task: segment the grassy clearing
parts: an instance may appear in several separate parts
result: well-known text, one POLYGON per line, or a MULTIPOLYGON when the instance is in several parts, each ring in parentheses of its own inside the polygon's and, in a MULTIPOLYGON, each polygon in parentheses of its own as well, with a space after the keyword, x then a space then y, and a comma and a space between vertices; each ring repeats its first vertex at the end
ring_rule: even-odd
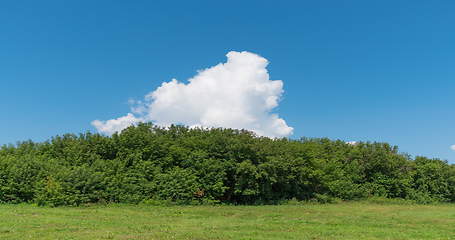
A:
POLYGON ((152 206, 111 205, 107 206, 46 208, 29 205, 0 205, 0 239, 193 239, 320 239, 455 239, 455 205, 408 205, 364 203, 319 204, 268 206, 174 206, 170 207, 152 206))

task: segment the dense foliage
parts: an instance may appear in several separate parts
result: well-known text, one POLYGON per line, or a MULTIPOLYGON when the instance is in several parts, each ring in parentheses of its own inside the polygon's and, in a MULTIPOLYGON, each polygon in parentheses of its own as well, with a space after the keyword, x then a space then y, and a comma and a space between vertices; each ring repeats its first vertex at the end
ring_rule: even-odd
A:
POLYGON ((33 202, 43 205, 78 205, 88 203, 111 202, 132 203, 160 201, 164 200, 182 203, 207 203, 214 202, 242 204, 277 203, 284 200, 295 199, 300 200, 331 201, 335 199, 353 200, 376 196, 409 199, 421 202, 455 202, 455 166, 441 160, 422 157, 411 159, 408 155, 399 153, 398 148, 385 143, 358 143, 354 145, 327 139, 273 139, 255 136, 252 132, 228 129, 191 129, 181 126, 172 126, 166 129, 146 124, 126 128, 120 133, 109 136, 88 133, 79 135, 67 134, 42 143, 27 141, 16 145, 4 146, 0 149, 0 202, 14 203, 33 202))

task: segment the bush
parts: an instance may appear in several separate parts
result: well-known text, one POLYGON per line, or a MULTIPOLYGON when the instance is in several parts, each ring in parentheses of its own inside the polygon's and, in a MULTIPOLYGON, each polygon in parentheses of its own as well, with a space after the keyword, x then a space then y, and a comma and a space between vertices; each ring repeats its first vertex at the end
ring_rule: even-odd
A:
POLYGON ((342 200, 375 199, 404 199, 417 203, 455 202, 455 166, 441 160, 422 157, 411 159, 408 155, 399 153, 398 148, 385 143, 361 143, 350 145, 338 140, 304 138, 297 140, 258 137, 249 131, 226 129, 192 129, 182 126, 162 128, 147 124, 139 124, 109 137, 90 133, 77 135, 71 134, 54 137, 50 141, 39 143, 28 141, 15 145, 3 146, 0 150, 0 202, 9 203, 35 202, 40 205, 78 205, 104 202, 158 204, 275 204, 289 201, 330 203, 342 200))

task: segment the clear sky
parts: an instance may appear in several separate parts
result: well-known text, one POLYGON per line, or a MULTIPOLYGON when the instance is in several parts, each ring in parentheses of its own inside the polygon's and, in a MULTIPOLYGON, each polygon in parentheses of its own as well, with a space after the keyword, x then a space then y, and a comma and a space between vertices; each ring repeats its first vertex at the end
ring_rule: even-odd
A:
POLYGON ((386 141, 399 146, 402 152, 446 159, 455 164, 455 151, 449 148, 455 144, 455 1, 363 1, 150 1, 32 1, 13 0, 0 2, 0 145, 28 139, 41 141, 58 134, 97 131, 90 123, 96 119, 106 120, 123 116, 130 111, 129 99, 139 100, 165 82, 175 78, 183 82, 196 75, 198 70, 205 69, 225 61, 228 51, 246 51, 258 54, 269 61, 268 69, 271 80, 282 80, 284 92, 278 107, 272 109, 294 129, 293 137, 326 137, 348 141, 386 141))

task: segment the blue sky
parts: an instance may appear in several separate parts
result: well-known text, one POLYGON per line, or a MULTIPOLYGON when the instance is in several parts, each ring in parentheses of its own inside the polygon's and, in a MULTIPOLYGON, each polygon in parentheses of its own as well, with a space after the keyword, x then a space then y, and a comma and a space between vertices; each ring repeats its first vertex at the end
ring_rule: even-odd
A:
POLYGON ((28 139, 41 141, 58 134, 97 131, 90 123, 96 119, 110 119, 125 115, 129 111, 128 99, 139 99, 172 78, 183 81, 197 74, 197 70, 204 69, 225 61, 228 51, 250 51, 270 60, 268 68, 271 80, 283 80, 284 93, 278 107, 273 110, 295 130, 292 136, 325 137, 350 141, 386 141, 399 146, 402 152, 446 159, 455 164, 455 152, 449 148, 455 144, 455 66, 455 30, 455 1, 280 1, 116 1, 3 1, 0 5, 0 105, 2 112, 0 119, 0 145, 28 139))

